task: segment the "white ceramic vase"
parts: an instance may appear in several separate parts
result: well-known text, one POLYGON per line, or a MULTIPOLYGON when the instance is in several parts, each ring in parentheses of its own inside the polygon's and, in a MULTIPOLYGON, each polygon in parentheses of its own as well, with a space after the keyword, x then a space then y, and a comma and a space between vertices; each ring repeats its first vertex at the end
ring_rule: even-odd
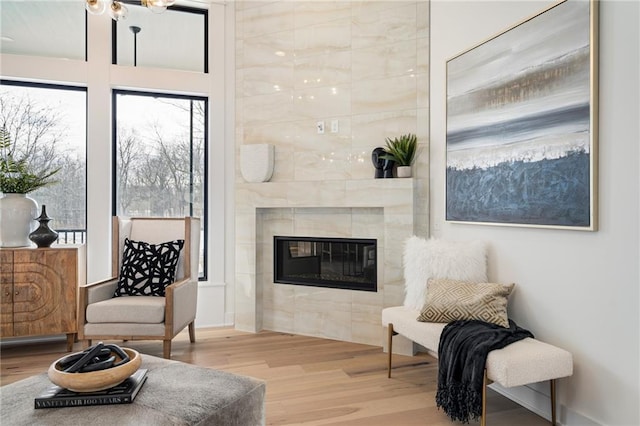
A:
POLYGON ((248 182, 265 182, 271 179, 274 169, 275 153, 274 146, 270 144, 249 144, 240 146, 240 163, 241 173, 244 179, 248 182))
POLYGON ((36 202, 25 194, 6 193, 0 200, 0 247, 26 247, 32 245, 28 235, 38 226, 35 219, 38 215, 38 207, 36 202))
POLYGON ((398 166, 397 169, 397 177, 400 178, 407 178, 411 177, 412 173, 412 167, 410 166, 398 166))

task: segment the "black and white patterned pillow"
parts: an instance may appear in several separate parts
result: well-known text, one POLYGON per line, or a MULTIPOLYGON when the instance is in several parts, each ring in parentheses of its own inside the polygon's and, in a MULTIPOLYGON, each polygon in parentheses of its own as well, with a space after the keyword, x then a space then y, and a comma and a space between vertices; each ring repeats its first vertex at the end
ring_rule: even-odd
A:
POLYGON ((151 244, 140 241, 133 241, 126 238, 124 244, 123 257, 118 285, 113 297, 124 296, 165 296, 165 287, 174 282, 180 252, 184 245, 184 240, 178 240, 166 242, 159 244, 151 244))

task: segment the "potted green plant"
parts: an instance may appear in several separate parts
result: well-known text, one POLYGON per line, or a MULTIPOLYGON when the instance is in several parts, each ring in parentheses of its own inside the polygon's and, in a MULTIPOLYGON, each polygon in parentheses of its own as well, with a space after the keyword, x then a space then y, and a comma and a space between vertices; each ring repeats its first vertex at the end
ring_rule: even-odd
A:
POLYGON ((52 177, 61 169, 46 167, 37 171, 30 167, 26 157, 18 160, 14 159, 13 155, 10 151, 11 143, 9 132, 4 127, 0 129, 0 153, 2 154, 0 158, 0 191, 4 194, 27 194, 45 186, 52 184, 56 182, 52 177))
POLYGON ((11 142, 8 131, 3 126, 0 130, 0 192, 4 195, 0 199, 0 215, 2 219, 0 226, 0 247, 21 247, 30 245, 29 235, 34 220, 38 214, 38 207, 36 202, 27 196, 28 193, 55 182, 53 177, 60 169, 45 168, 40 170, 35 170, 28 165, 27 158, 15 160, 10 150, 11 142))
POLYGON ((417 138, 415 134, 407 134, 393 139, 387 138, 386 141, 385 153, 380 157, 395 161, 397 165, 397 177, 411 177, 411 166, 415 158, 417 149, 417 138))

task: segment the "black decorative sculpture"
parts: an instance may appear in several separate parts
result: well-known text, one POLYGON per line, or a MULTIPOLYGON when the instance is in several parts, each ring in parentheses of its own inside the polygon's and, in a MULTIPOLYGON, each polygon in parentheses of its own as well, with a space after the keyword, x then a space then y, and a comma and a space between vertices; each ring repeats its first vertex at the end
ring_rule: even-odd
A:
POLYGON ((130 361, 129 355, 120 347, 114 344, 104 344, 100 342, 83 351, 69 355, 58 360, 57 365, 62 371, 69 373, 98 371, 122 365, 130 361), (116 355, 121 359, 116 362, 116 355))
POLYGON ((374 177, 377 178, 393 178, 393 168, 395 163, 393 160, 382 158, 381 156, 386 153, 385 149, 380 147, 376 147, 372 152, 372 161, 375 168, 376 169, 374 177))
POLYGON ((372 152, 372 162, 375 168, 375 173, 374 178, 383 178, 383 170, 385 159, 379 157, 386 151, 380 147, 376 147, 372 152))
POLYGON ((386 178, 393 178, 393 170, 395 163, 395 161, 389 159, 385 159, 385 163, 383 169, 383 177, 386 178))
POLYGON ((33 242, 40 248, 50 247, 52 243, 56 241, 58 237, 58 233, 49 228, 48 223, 51 219, 47 216, 46 209, 46 205, 42 205, 41 215, 35 219, 41 223, 38 228, 29 234, 29 239, 33 242))

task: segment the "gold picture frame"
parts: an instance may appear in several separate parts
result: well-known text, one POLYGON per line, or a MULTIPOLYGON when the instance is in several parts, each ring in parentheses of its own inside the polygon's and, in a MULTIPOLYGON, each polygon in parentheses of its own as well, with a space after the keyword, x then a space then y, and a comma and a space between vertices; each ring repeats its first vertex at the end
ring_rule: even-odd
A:
POLYGON ((495 36, 447 60, 446 210, 446 222, 553 228, 597 231, 598 54, 598 1, 564 0, 517 24, 495 36))

